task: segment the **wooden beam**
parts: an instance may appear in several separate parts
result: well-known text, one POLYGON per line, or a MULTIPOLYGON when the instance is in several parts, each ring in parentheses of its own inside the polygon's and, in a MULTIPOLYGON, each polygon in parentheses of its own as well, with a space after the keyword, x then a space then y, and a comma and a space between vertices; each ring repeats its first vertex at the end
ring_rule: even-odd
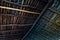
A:
POLYGON ((0 6, 0 8, 2 8, 10 10, 14 10, 27 13, 36 14, 41 14, 39 13, 30 11, 24 10, 13 8, 8 7, 0 6))

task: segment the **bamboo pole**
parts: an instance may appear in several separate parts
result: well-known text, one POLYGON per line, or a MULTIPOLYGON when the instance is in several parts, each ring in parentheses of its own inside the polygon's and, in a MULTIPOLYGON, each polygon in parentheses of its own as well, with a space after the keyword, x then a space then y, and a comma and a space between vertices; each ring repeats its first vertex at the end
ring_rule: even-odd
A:
POLYGON ((41 14, 39 13, 30 11, 24 10, 13 8, 8 7, 0 6, 0 8, 2 8, 10 10, 14 10, 27 13, 36 14, 41 14))
POLYGON ((29 26, 33 24, 8 24, 6 25, 0 25, 1 26, 29 26))

